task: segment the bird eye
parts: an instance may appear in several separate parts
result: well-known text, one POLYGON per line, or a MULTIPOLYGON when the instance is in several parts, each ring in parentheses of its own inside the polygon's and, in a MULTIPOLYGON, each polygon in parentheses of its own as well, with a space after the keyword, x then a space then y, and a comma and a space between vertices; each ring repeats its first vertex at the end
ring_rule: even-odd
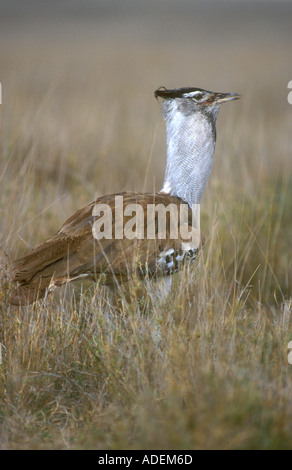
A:
POLYGON ((203 98, 203 94, 199 93, 200 94, 195 94, 197 95, 193 96, 193 100, 198 101, 199 101, 203 98))

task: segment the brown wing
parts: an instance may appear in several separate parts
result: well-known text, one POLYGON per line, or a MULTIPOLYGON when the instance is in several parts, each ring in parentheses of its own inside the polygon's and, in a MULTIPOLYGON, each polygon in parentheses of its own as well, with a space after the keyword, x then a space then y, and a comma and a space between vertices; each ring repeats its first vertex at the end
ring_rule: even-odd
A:
MULTIPOLYGON (((13 290, 11 296, 11 303, 16 305, 32 302, 38 297, 44 296, 47 288, 51 289, 64 283, 82 277, 97 279, 102 272, 107 284, 128 279, 134 272, 143 275, 147 272, 154 275, 160 268, 158 261, 162 254, 171 250, 177 253, 181 250, 182 240, 180 236, 175 239, 170 239, 170 221, 168 212, 165 237, 160 239, 158 219, 155 212, 153 233, 155 233, 154 239, 149 240, 146 235, 147 227, 147 205, 151 204, 167 206, 172 203, 179 208, 181 200, 161 193, 152 194, 136 193, 118 193, 99 198, 73 214, 55 235, 34 249, 27 255, 15 261, 15 266, 13 272, 13 280, 19 283, 19 287, 13 290), (143 209, 144 231, 144 238, 140 239, 116 238, 116 234, 122 234, 121 229, 125 231, 128 222, 131 226, 133 219, 133 214, 123 215, 122 222, 120 216, 130 204, 138 205, 143 209), (112 228, 112 238, 96 239, 93 235, 93 230, 96 222, 100 221, 103 216, 102 228, 112 228), (110 212, 102 211, 97 215, 96 208, 106 204, 110 212)), ((134 223, 132 231, 136 228, 134 223)))

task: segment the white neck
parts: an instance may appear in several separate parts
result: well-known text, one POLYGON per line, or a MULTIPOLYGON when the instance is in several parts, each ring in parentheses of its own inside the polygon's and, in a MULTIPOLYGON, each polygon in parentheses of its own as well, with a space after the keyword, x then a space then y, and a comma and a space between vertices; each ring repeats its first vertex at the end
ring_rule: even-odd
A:
POLYGON ((170 195, 180 197, 192 207, 193 204, 199 204, 209 176, 212 166, 216 140, 216 132, 215 128, 217 113, 211 116, 201 112, 196 112, 187 116, 179 110, 176 100, 165 100, 163 107, 163 115, 166 122, 167 144, 167 163, 163 187, 161 191, 170 195))

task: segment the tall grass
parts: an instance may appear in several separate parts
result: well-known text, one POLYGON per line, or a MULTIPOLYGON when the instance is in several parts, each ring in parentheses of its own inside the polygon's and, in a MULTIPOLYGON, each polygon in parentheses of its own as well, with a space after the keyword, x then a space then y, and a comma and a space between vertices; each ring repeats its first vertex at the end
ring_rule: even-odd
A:
POLYGON ((31 32, 19 29, 14 38, 7 28, 1 54, 3 101, 0 111, 1 245, 12 257, 20 256, 55 232, 71 213, 99 195, 115 191, 160 189, 165 163, 164 126, 152 93, 157 86, 200 86, 221 91, 243 93, 242 101, 226 105, 219 113, 215 164, 201 206, 201 225, 206 241, 197 263, 174 277, 171 292, 167 298, 153 299, 151 289, 134 280, 114 298, 102 285, 82 284, 65 288, 54 296, 28 307, 14 308, 8 304, 10 285, 6 260, 3 256, 0 293, 2 361, 0 365, 0 446, 4 449, 22 448, 193 449, 291 449, 292 434, 291 377, 292 369, 287 360, 287 344, 292 339, 291 296, 291 113, 286 97, 286 81, 289 47, 282 45, 281 58, 277 54, 279 46, 271 41, 263 46, 260 41, 203 43, 196 47, 189 40, 173 41, 168 31, 157 46, 148 35, 135 43, 118 29, 96 31, 92 23, 81 23, 78 38, 69 27, 56 27, 52 36, 48 24, 39 29, 37 44, 31 32), (221 52, 221 70, 217 71, 217 57, 221 52), (174 57, 181 66, 173 67, 174 57), (202 46, 207 59, 202 60, 202 46), (256 68, 261 59, 262 69, 256 68))

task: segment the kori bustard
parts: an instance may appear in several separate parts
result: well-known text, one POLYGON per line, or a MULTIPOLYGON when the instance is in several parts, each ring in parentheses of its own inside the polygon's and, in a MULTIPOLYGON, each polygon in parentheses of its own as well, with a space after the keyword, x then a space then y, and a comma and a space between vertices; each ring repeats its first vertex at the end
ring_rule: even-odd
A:
POLYGON ((167 208, 170 204, 178 208, 183 204, 188 206, 187 225, 192 227, 192 206, 200 203, 212 167, 216 138, 216 122, 219 108, 225 102, 237 99, 241 96, 235 93, 216 93, 193 87, 174 89, 167 89, 162 87, 154 92, 155 97, 163 99, 162 113, 166 122, 167 144, 167 162, 163 186, 160 192, 154 194, 127 192, 100 197, 72 215, 56 234, 21 258, 14 261, 12 279, 18 285, 12 290, 10 300, 12 304, 17 305, 34 302, 65 283, 82 278, 97 280, 102 273, 106 286, 127 280, 134 274, 140 276, 163 276, 178 271, 185 262, 193 262, 198 252, 198 245, 192 245, 185 240, 180 232, 174 238, 170 233, 171 225, 168 218, 163 238, 158 228, 157 213, 154 214, 154 237, 149 238, 120 236, 121 231, 116 202, 118 200, 125 215, 121 225, 123 229, 132 217, 126 209, 131 204, 138 205, 145 209, 142 221, 146 227, 147 221, 146 207, 153 205, 167 208), (111 234, 119 233, 119 237, 96 237, 92 228, 102 215, 103 226, 110 224, 111 234), (97 207, 107 207, 109 211, 93 211, 97 207))

